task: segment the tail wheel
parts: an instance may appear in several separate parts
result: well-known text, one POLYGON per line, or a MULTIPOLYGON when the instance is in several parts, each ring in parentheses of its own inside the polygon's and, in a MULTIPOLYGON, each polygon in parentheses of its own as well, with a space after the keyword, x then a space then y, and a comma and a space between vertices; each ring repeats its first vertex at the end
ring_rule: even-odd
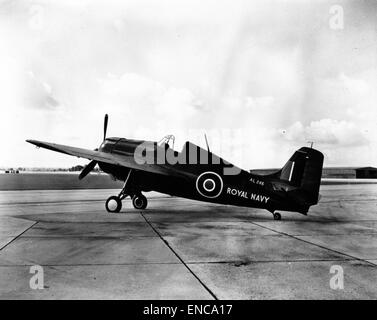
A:
POLYGON ((141 210, 146 208, 148 203, 147 199, 144 195, 140 194, 139 195, 135 195, 132 199, 132 203, 135 209, 141 210))
POLYGON ((111 213, 116 213, 120 212, 121 208, 122 208, 122 204, 121 199, 117 196, 112 196, 108 198, 105 204, 106 210, 111 213))
POLYGON ((273 214, 274 220, 281 220, 281 214, 279 212, 276 212, 273 214))

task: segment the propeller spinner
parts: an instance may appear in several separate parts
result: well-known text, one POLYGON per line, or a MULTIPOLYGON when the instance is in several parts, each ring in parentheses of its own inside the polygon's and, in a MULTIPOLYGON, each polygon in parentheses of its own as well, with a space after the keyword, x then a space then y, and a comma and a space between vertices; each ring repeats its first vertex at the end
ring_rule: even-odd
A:
MULTIPOLYGON (((84 167, 79 176, 79 180, 81 180, 85 177, 93 170, 97 163, 97 161, 93 160, 92 160, 84 167)), ((103 141, 105 141, 106 137, 108 122, 108 114, 105 114, 104 121, 104 136, 103 141)), ((97 148, 96 150, 98 150, 97 148)))

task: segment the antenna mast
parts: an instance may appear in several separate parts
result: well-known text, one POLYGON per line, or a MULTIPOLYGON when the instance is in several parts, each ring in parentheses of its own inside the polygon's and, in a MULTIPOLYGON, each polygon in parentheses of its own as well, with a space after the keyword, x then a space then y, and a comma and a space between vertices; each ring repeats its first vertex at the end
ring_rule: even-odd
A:
POLYGON ((206 143, 208 152, 210 152, 209 144, 207 138, 206 134, 204 133, 206 143))

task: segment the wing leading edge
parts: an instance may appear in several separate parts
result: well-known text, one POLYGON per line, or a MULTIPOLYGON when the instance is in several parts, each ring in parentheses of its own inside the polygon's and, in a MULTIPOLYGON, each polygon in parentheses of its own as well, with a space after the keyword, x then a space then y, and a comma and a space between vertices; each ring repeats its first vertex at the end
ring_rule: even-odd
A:
POLYGON ((133 156, 122 156, 104 152, 80 148, 46 142, 35 140, 26 140, 26 142, 30 143, 39 147, 77 157, 84 158, 97 161, 125 167, 137 170, 139 170, 162 175, 183 177, 188 179, 188 174, 185 172, 179 171, 172 168, 164 167, 160 165, 154 164, 140 164, 136 162, 133 156))

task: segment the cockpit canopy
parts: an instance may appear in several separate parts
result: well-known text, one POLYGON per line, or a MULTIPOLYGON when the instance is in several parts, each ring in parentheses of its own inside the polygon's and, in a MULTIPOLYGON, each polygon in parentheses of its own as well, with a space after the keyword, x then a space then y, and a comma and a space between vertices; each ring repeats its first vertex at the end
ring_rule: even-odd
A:
POLYGON ((174 149, 175 140, 175 136, 170 134, 165 136, 158 142, 158 146, 162 147, 166 145, 170 147, 172 149, 174 149))

